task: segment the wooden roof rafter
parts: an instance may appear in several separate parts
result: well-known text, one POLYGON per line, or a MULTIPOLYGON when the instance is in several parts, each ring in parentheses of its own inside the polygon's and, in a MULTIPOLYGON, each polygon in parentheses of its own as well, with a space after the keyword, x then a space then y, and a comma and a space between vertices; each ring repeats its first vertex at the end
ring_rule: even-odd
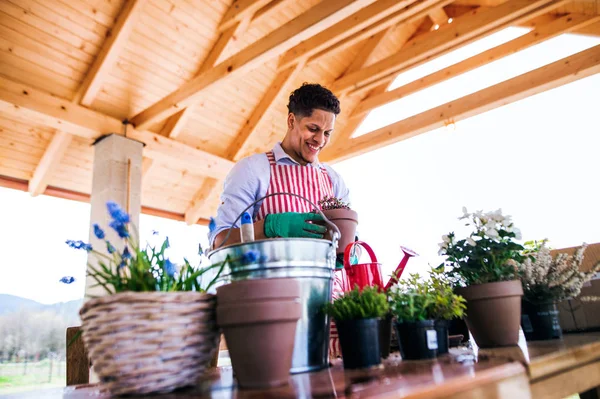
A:
POLYGON ((134 116, 131 120, 134 125, 140 128, 144 128, 167 117, 196 102, 203 90, 217 82, 240 75, 273 58, 305 39, 312 36, 334 24, 338 20, 352 14, 374 0, 329 0, 319 3, 287 24, 277 29, 206 72, 201 74, 164 98, 134 116))
POLYGON ((591 48, 529 72, 479 91, 376 130, 351 140, 327 155, 326 161, 335 162, 365 153, 443 126, 449 121, 456 122, 513 102, 592 75, 600 72, 600 45, 591 48))
MULTIPOLYGON (((72 103, 90 106, 101 87, 105 78, 114 66, 130 35, 142 9, 147 0, 132 0, 125 3, 113 27, 107 34, 107 38, 95 60, 83 80, 72 101, 72 103)), ((35 170, 28 189, 32 197, 43 193, 54 170, 58 166, 70 143, 72 136, 60 130, 56 130, 52 139, 35 170)))
POLYGON ((508 26, 516 24, 525 19, 529 19, 536 15, 541 15, 565 3, 565 0, 509 0, 501 5, 481 11, 477 10, 456 19, 452 24, 448 24, 438 30, 432 31, 414 38, 408 44, 410 51, 401 51, 365 68, 347 76, 341 78, 333 84, 332 89, 337 93, 350 92, 358 90, 368 90, 382 83, 391 81, 399 73, 409 67, 413 67, 430 59, 435 56, 439 56, 500 30, 508 26))
POLYGON ((581 15, 567 15, 537 27, 530 32, 505 43, 471 57, 465 60, 438 71, 390 91, 366 98, 354 110, 352 117, 356 118, 376 108, 394 101, 475 69, 509 55, 515 53, 564 33, 576 31, 590 25, 595 22, 600 20, 600 16, 596 17, 581 15))

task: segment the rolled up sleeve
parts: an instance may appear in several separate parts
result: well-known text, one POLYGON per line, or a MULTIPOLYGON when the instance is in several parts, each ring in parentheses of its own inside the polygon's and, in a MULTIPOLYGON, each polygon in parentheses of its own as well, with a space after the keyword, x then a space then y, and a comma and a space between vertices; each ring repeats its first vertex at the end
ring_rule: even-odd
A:
POLYGON ((222 231, 231 227, 240 228, 240 221, 235 222, 239 215, 244 209, 258 198, 258 191, 261 185, 259 175, 261 171, 256 170, 256 160, 250 157, 243 159, 236 163, 224 181, 224 185, 220 203, 215 219, 216 227, 213 231, 209 233, 209 241, 212 248, 216 236, 222 231))

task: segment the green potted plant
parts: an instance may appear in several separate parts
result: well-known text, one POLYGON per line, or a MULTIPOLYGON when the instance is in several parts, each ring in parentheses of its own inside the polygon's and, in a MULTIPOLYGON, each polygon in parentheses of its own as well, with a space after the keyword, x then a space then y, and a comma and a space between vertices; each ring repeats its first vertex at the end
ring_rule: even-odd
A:
POLYGON ((484 213, 480 211, 471 214, 463 207, 463 216, 458 219, 465 221, 465 226, 473 230, 464 238, 458 240, 454 232, 443 236, 439 254, 447 258, 438 268, 445 269, 449 280, 458 287, 455 292, 467 300, 467 310, 466 322, 478 346, 487 347, 516 345, 518 341, 521 309, 521 299, 523 292, 517 273, 518 262, 524 261, 523 246, 514 241, 521 238, 520 232, 511 221, 510 216, 504 216, 500 210, 484 213))
POLYGON ((337 253, 342 254, 348 245, 355 241, 356 234, 356 230, 358 223, 358 217, 357 212, 351 209, 348 203, 343 202, 341 199, 334 197, 324 197, 318 204, 326 217, 337 226, 341 234, 338 244, 337 253))
MULTIPOLYGON (((140 249, 137 239, 130 234, 130 217, 115 202, 108 202, 107 206, 111 219, 110 226, 122 240, 120 250, 106 238, 105 232, 98 224, 94 225, 94 235, 103 242, 103 249, 96 248, 82 241, 67 240, 67 244, 73 248, 86 251, 97 259, 97 263, 89 262, 88 274, 108 295, 93 298, 84 303, 80 311, 83 340, 96 373, 107 390, 113 395, 142 394, 172 391, 183 386, 193 385, 204 371, 218 349, 219 336, 215 321, 215 297, 206 291, 216 283, 224 263, 204 267, 191 265, 186 259, 182 268, 176 265, 165 255, 169 245, 168 236, 159 248, 147 246, 140 249), (201 279, 206 272, 218 268, 216 276, 203 285, 201 279)), ((66 276, 60 280, 69 285, 75 278, 66 276)))
POLYGON ((574 255, 562 253, 553 256, 547 246, 546 240, 540 241, 530 241, 525 243, 525 253, 528 257, 518 266, 524 293, 523 303, 522 328, 527 339, 538 340, 561 338, 562 332, 559 321, 557 303, 578 296, 583 285, 590 280, 600 269, 600 262, 586 272, 579 270, 583 261, 586 244, 578 248, 574 255))
POLYGON ((441 272, 434 269, 430 271, 431 284, 431 288, 434 292, 435 298, 433 307, 431 308, 430 317, 435 320, 434 326, 437 333, 438 345, 438 355, 448 353, 449 347, 449 332, 450 322, 455 319, 460 319, 464 317, 466 307, 465 300, 462 296, 455 294, 451 283, 446 276, 441 272))
POLYGON ((419 274, 412 274, 406 279, 400 280, 397 287, 393 287, 389 292, 389 300, 392 313, 397 319, 395 326, 402 358, 407 360, 428 359, 448 352, 448 326, 447 321, 455 317, 462 317, 465 307, 463 298, 455 294, 447 280, 438 272, 430 272, 430 279, 422 279, 419 274))
POLYGON ((379 342, 379 319, 386 315, 389 309, 388 301, 385 294, 380 292, 377 287, 366 287, 361 290, 356 286, 352 291, 347 292, 329 304, 326 304, 324 311, 334 319, 337 327, 342 354, 344 367, 349 369, 364 368, 379 365, 381 361, 379 342))

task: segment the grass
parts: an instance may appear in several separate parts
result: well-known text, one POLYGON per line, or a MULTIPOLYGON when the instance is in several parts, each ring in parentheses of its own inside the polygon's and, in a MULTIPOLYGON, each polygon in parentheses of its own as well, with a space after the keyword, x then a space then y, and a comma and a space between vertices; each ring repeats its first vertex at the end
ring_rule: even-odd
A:
POLYGON ((50 361, 46 359, 38 362, 18 363, 0 363, 0 395, 11 393, 48 388, 65 386, 66 361, 52 361, 52 374, 50 374, 50 361))

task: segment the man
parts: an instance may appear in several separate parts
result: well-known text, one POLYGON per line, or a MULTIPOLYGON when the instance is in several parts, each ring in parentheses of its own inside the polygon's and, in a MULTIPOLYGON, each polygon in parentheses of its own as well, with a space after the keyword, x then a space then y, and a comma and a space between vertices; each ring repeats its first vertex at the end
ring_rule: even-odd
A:
MULTIPOLYGON (((238 215, 253 202, 268 194, 281 192, 301 195, 316 203, 326 196, 335 196, 349 203, 349 192, 342 178, 329 166, 318 162, 318 154, 328 143, 333 132, 336 117, 340 112, 339 100, 332 92, 318 84, 305 84, 291 93, 289 98, 286 135, 281 143, 277 143, 271 151, 242 159, 233 168, 225 180, 221 201, 217 214, 214 227, 209 235, 211 245, 214 249, 221 245, 238 215)), ((278 195, 256 203, 248 212, 253 216, 255 240, 278 237, 299 237, 322 238, 326 230, 324 226, 312 223, 322 220, 321 214, 312 213, 313 206, 306 201, 296 197, 278 195)), ((225 245, 240 242, 240 223, 238 219, 225 245)))

